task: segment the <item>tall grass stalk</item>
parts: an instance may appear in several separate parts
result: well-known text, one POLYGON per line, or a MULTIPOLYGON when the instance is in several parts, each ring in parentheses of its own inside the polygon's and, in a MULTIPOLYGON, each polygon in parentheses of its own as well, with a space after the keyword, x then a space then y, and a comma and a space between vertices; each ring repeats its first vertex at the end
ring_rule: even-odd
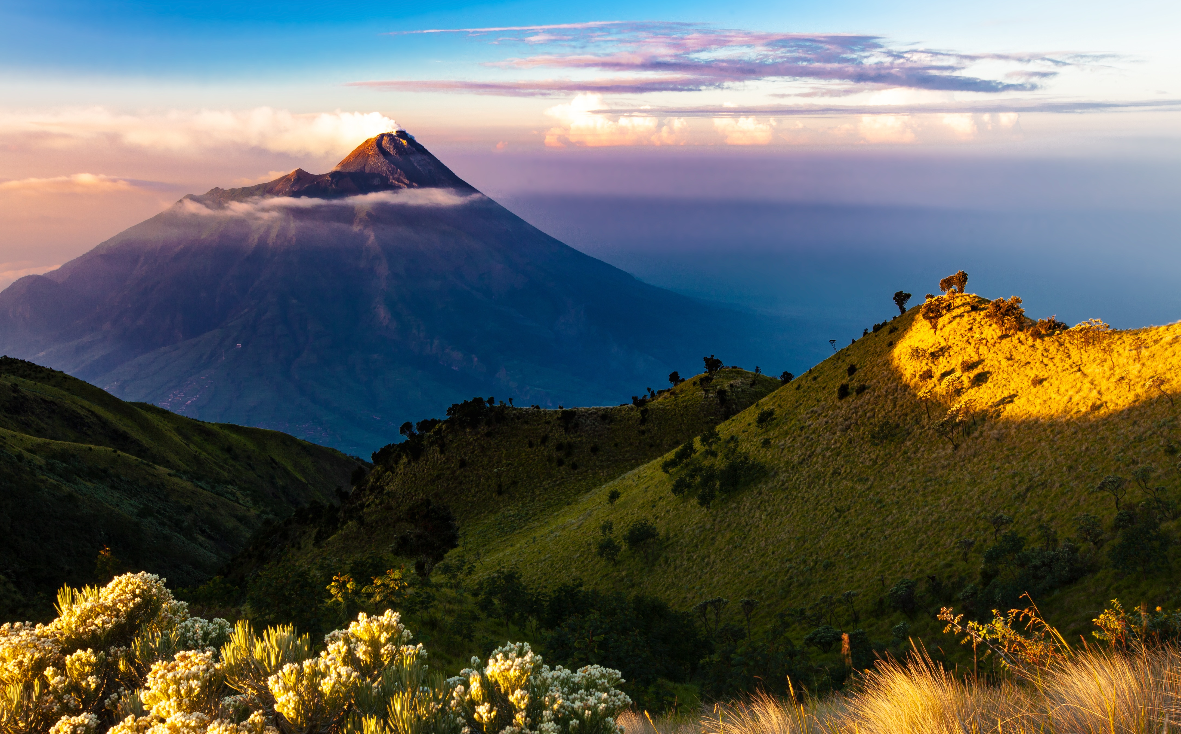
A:
POLYGON ((1181 649, 1169 647, 1128 652, 1085 651, 1056 663, 1035 685, 1017 682, 985 683, 951 673, 921 653, 904 662, 884 661, 864 675, 852 690, 820 700, 811 699, 801 702, 759 694, 747 700, 717 706, 701 719, 701 734, 1164 734, 1181 730, 1181 649))

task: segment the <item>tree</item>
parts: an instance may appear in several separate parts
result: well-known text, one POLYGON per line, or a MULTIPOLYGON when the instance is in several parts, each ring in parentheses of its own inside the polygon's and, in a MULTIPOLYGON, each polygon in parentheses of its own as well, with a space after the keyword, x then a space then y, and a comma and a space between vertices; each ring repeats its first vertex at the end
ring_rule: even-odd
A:
POLYGON ((598 556, 612 563, 616 561, 621 550, 619 543, 609 536, 604 536, 598 544, 596 552, 598 556))
POLYGON ((791 372, 787 371, 783 371, 779 377, 781 384, 787 384, 793 380, 794 376, 791 372))
POLYGON ((674 371, 669 374, 668 380, 674 388, 675 387, 684 382, 684 379, 680 376, 678 371, 674 371))
POLYGON ((890 604, 893 608, 909 616, 914 613, 916 601, 916 582, 907 578, 903 578, 890 589, 887 593, 887 597, 890 604))
POLYGON ((989 518, 989 523, 994 529, 994 540, 998 538, 1002 529, 1010 525, 1014 522, 1013 518, 1002 513, 997 513, 989 518))
POLYGON ((906 311, 906 305, 912 296, 912 294, 899 290, 893 296, 893 300, 895 304, 899 309, 900 315, 904 315, 906 311))
POLYGON ((942 279, 939 283, 939 287, 944 293, 957 292, 961 294, 965 292, 968 275, 965 271, 959 270, 954 274, 942 279))
POLYGON ((859 621, 859 615, 856 609, 854 601, 855 597, 858 596, 858 592, 854 591, 846 591, 840 596, 841 601, 850 609, 852 624, 857 624, 859 621))
POLYGON ((1102 492, 1110 494, 1113 498, 1116 512, 1119 513, 1121 500, 1126 496, 1127 491, 1125 478, 1115 475, 1107 475, 1092 491, 1096 493, 1102 492))
POLYGON ((408 439, 414 437, 414 429, 412 421, 406 421, 400 426, 399 433, 403 436, 408 439))
POLYGON ((740 605, 746 620, 747 632, 748 639, 750 636, 750 619, 752 614, 758 603, 758 601, 750 598, 745 598, 740 601, 740 605))
POLYGON ((704 364, 707 374, 712 375, 722 369, 723 365, 722 360, 718 359, 712 354, 708 357, 703 357, 704 364))

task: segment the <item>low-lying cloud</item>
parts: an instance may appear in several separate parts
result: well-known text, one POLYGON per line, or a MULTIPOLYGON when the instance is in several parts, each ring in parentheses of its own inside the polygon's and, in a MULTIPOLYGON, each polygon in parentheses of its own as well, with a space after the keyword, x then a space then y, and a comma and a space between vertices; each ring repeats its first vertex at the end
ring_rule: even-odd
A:
POLYGON ((177 205, 181 213, 198 216, 229 217, 242 217, 264 219, 280 218, 289 212, 328 208, 360 208, 384 205, 419 207, 454 207, 477 202, 486 198, 480 193, 471 194, 450 189, 426 188, 422 189, 405 189, 377 192, 338 198, 290 197, 283 196, 256 198, 240 202, 232 201, 219 206, 211 206, 190 198, 182 199, 177 205))
POLYGON ((0 192, 10 193, 47 194, 63 194, 78 193, 87 194, 131 191, 140 187, 137 182, 99 174, 80 173, 71 175, 43 178, 30 178, 0 181, 0 192))
POLYGON ((47 139, 57 144, 105 139, 124 146, 166 152, 204 154, 213 150, 232 148, 254 148, 274 153, 317 156, 347 153, 362 140, 397 129, 397 122, 379 112, 341 112, 302 114, 266 107, 243 110, 174 110, 131 114, 95 107, 24 111, 0 111, 0 138, 16 135, 47 139))

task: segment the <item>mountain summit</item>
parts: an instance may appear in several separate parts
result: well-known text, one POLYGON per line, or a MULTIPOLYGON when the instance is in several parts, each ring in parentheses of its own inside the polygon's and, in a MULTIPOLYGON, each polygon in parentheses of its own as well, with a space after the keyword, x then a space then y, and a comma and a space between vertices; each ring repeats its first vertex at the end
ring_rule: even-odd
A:
POLYGON ((409 134, 401 130, 391 133, 383 133, 364 142, 338 164, 331 172, 318 175, 299 169, 273 181, 253 186, 227 190, 215 188, 203 196, 190 198, 206 205, 264 197, 296 197, 329 198, 403 189, 442 188, 475 193, 475 189, 458 177, 409 134))
POLYGON ((693 370, 708 352, 757 364, 778 361, 783 331, 779 323, 680 296, 648 285, 543 233, 469 186, 405 131, 368 139, 330 172, 318 175, 299 170, 265 184, 185 197, 159 215, 130 228, 49 274, 21 278, 0 294, 0 352, 50 366, 94 383, 124 399, 149 402, 190 417, 277 429, 361 455, 393 440, 402 421, 441 414, 446 406, 477 394, 548 406, 619 403, 662 384, 670 370, 693 370))

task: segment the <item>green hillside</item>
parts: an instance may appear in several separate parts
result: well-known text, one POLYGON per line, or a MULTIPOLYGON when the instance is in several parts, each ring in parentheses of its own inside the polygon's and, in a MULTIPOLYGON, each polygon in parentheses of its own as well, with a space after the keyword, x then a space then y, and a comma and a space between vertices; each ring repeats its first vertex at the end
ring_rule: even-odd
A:
MULTIPOLYGON (((944 603, 986 614, 1028 590, 1066 631, 1083 633, 1111 596, 1173 607, 1181 605, 1181 590, 1171 581, 1180 484, 1176 392, 1181 391, 1181 324, 1128 331, 1109 331, 1101 323, 1035 337, 1031 321, 1004 329, 987 314, 988 300, 955 293, 935 299, 928 320, 912 309, 719 426, 719 447, 732 446, 770 469, 763 478, 705 507, 686 494, 674 496, 674 481, 692 467, 663 472, 660 459, 582 494, 527 533, 508 534, 486 546, 480 569, 517 568, 529 583, 552 586, 574 569, 588 585, 654 594, 683 610, 714 597, 754 600, 753 624, 768 626, 778 613, 792 611, 802 631, 822 621, 863 626, 881 640, 905 617, 889 592, 904 577, 917 582, 916 605, 936 609, 944 603), (614 564, 593 554, 605 520, 618 529, 647 518, 657 526, 661 538, 644 551, 622 554, 614 564), (1102 482, 1123 495, 1118 516, 1113 495, 1098 488, 1102 482), (851 590, 851 606, 839 600, 851 590)), ((910 619, 937 646, 936 624, 910 619)), ((707 458, 699 440, 694 461, 705 465, 725 458, 707 458)), ((730 620, 742 620, 733 605, 730 620)))
POLYGON ((446 670, 508 638, 531 640, 562 665, 598 663, 623 669, 632 697, 658 709, 696 695, 728 696, 763 685, 782 692, 789 676, 817 692, 842 686, 850 669, 837 643, 848 634, 852 669, 872 664, 874 654, 901 654, 914 640, 940 659, 964 660, 934 617, 946 605, 982 620, 1032 599, 1071 640, 1087 634, 1109 598, 1169 608, 1181 607, 1181 588, 1172 582, 1181 514, 1177 409, 1181 324, 1119 332, 1093 321, 1069 329, 1052 319, 1025 319, 1018 301, 993 301, 953 291, 891 319, 789 383, 733 368, 716 368, 633 405, 551 411, 474 399, 451 407, 448 419, 403 426, 407 440, 375 453, 375 467, 341 507, 301 513, 255 536, 249 547, 224 567, 225 576, 191 598, 218 607, 237 607, 260 623, 291 621, 310 631, 328 630, 351 611, 398 607, 446 670))
POLYGON ((346 489, 359 462, 334 450, 312 445, 278 432, 190 420, 147 404, 126 403, 89 384, 47 368, 7 357, 0 359, 0 557, 0 613, 5 619, 43 615, 51 610, 52 596, 61 585, 91 583, 121 568, 145 569, 168 577, 171 583, 182 586, 201 582, 241 548, 264 521, 289 515, 293 509, 314 502, 335 501, 337 491, 346 489))

